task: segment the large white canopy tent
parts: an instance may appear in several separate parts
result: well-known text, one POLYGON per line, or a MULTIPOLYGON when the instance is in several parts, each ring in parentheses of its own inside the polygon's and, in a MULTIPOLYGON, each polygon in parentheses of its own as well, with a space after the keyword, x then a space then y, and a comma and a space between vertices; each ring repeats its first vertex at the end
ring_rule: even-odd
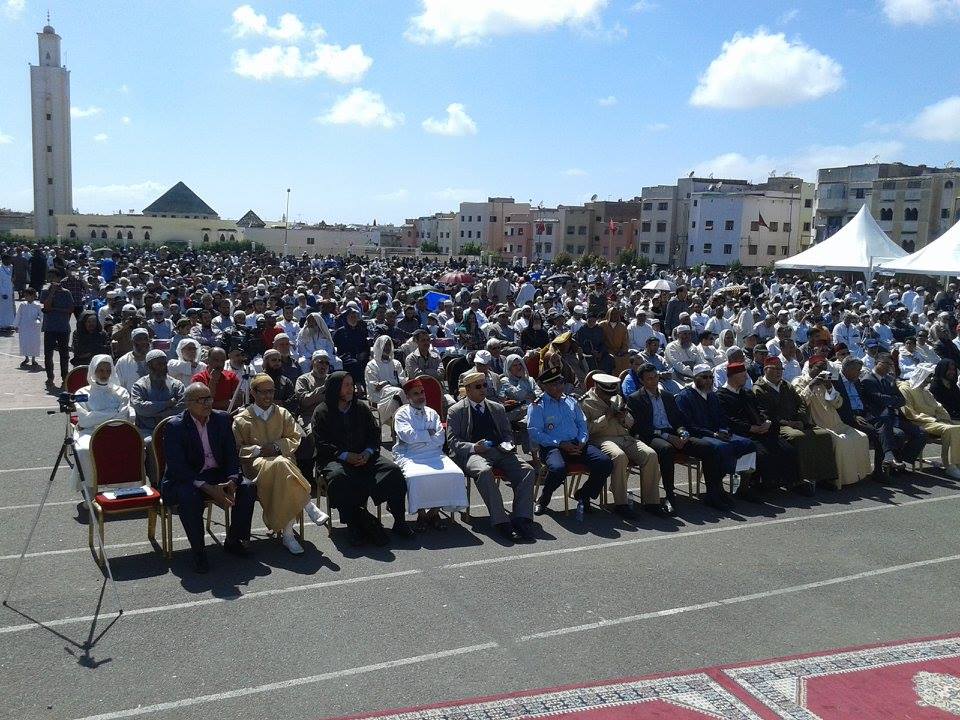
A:
POLYGON ((883 263, 879 270, 883 272, 905 273, 921 275, 948 276, 960 276, 960 223, 956 223, 938 238, 919 250, 905 257, 895 260, 883 263))
POLYGON ((868 281, 882 263, 904 257, 908 254, 887 236, 865 206, 844 226, 830 237, 795 256, 775 262, 776 269, 796 269, 801 270, 863 272, 868 281))

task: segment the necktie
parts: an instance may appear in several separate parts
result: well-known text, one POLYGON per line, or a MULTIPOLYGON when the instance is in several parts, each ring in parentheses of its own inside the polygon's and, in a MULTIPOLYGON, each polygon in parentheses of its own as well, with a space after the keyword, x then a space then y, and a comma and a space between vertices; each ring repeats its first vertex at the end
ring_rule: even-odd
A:
POLYGON ((482 404, 478 404, 476 405, 475 406, 475 411, 479 413, 479 414, 483 414, 484 410, 484 406, 482 404))

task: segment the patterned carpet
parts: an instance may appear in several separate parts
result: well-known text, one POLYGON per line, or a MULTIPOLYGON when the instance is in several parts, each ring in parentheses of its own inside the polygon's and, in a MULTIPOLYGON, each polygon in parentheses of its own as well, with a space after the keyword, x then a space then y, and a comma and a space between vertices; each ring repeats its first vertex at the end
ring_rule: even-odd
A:
POLYGON ((436 706, 353 716, 386 720, 512 720, 559 717, 569 720, 713 719, 814 720, 955 720, 960 717, 960 635, 910 641, 700 670, 673 675, 620 680, 594 685, 532 691, 519 694, 462 701, 436 706))

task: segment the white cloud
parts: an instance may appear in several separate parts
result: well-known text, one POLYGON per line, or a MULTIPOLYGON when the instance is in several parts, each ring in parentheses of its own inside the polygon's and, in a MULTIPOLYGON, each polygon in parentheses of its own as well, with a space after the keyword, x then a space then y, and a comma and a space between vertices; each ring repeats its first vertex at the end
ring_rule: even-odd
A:
POLYGON ((960 96, 951 96, 939 102, 925 107, 911 123, 908 128, 911 134, 924 140, 950 142, 960 141, 960 96))
POLYGON ((97 134, 92 138, 97 142, 106 142, 109 138, 108 134, 102 132, 97 134))
POLYGON ((614 95, 610 95, 605 97, 598 99, 598 104, 603 107, 608 107, 613 106, 617 104, 618 100, 614 95))
POLYGON ((569 168, 562 173, 568 177, 582 177, 587 175, 586 171, 580 168, 569 168))
POLYGON ((446 119, 438 120, 432 117, 425 119, 421 125, 427 133, 451 136, 475 135, 477 131, 476 123, 466 112, 464 104, 459 103, 450 103, 446 109, 446 119))
POLYGON ((378 127, 386 129, 391 129, 404 122, 404 117, 402 113, 395 113, 389 110, 379 94, 360 88, 354 88, 349 94, 338 99, 327 113, 317 118, 321 123, 342 125, 347 124, 353 124, 365 127, 378 127))
POLYGON ((798 8, 792 8, 782 13, 778 20, 778 25, 784 25, 788 24, 798 17, 800 11, 798 8))
POLYGON ((130 125, 131 123, 131 118, 128 116, 125 116, 121 117, 121 123, 125 125, 130 125))
POLYGON ((354 44, 344 48, 338 45, 318 44, 313 49, 302 53, 300 47, 273 45, 252 53, 242 48, 233 54, 233 70, 237 75, 258 80, 268 80, 279 77, 290 78, 311 78, 322 75, 341 83, 359 82, 372 65, 374 61, 364 53, 360 45, 354 44))
POLYGON ((308 31, 305 25, 295 14, 287 13, 280 16, 276 26, 270 26, 266 15, 258 14, 250 5, 246 4, 238 7, 233 11, 232 16, 234 22, 233 29, 235 36, 239 38, 250 36, 262 36, 275 40, 286 42, 296 42, 308 37, 318 40, 324 37, 326 33, 321 26, 315 26, 308 31))
POLYGON ((87 185, 73 188, 73 196, 77 206, 87 211, 102 212, 115 212, 118 207, 140 209, 144 206, 158 197, 167 187, 155 181, 146 181, 127 185, 120 184, 106 185, 87 185))
POLYGON ((712 61, 689 100, 693 106, 740 109, 766 106, 786 106, 815 99, 836 91, 844 84, 842 67, 834 60, 798 40, 788 41, 783 33, 771 34, 761 27, 751 36, 736 33, 732 40, 725 42, 719 56, 712 61))
POLYGON ((734 152, 726 153, 694 164, 696 175, 704 177, 712 173, 717 178, 725 177, 734 179, 765 180, 773 169, 782 174, 789 172, 804 180, 815 181, 819 168, 868 163, 876 157, 885 162, 897 161, 905 146, 899 141, 883 141, 879 142, 868 142, 852 145, 810 146, 785 155, 769 155, 763 154, 750 157, 734 152))
POLYGON ((925 25, 938 20, 949 19, 954 20, 960 17, 960 0, 881 0, 882 9, 888 20, 895 25, 904 25, 908 24, 925 25))
POLYGON ((600 25, 600 13, 610 0, 486 0, 482 2, 459 0, 421 0, 421 14, 412 17, 405 36, 410 41, 421 44, 450 42, 463 45, 476 43, 489 36, 550 30, 566 25, 583 27, 600 25))
POLYGON ((71 106, 70 111, 71 118, 76 119, 82 119, 101 115, 103 111, 101 107, 91 106, 84 108, 75 106, 71 106))
POLYGON ((659 122, 657 123, 651 123, 646 126, 647 131, 652 132, 662 132, 667 130, 670 126, 665 123, 659 122))
POLYGON ((18 19, 22 14, 25 8, 25 0, 5 0, 2 5, 3 14, 12 19, 18 19))
POLYGON ((0 145, 13 143, 14 138, 11 135, 3 133, 0 129, 0 145))
POLYGON ((380 200, 389 201, 398 201, 405 200, 409 195, 407 188, 399 188, 398 190, 379 194, 375 197, 380 200))
POLYGON ((652 11, 658 8, 660 6, 651 0, 638 0, 632 4, 630 8, 631 11, 639 13, 652 11))

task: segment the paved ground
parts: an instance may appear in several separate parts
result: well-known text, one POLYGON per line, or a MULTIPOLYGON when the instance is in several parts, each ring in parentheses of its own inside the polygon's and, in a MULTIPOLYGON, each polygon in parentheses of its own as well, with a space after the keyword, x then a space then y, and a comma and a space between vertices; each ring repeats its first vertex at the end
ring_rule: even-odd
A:
MULTIPOLYGON (((307 528, 307 554, 293 559, 276 540, 258 539, 255 558, 240 562, 213 549, 211 575, 191 575, 181 526, 175 519, 176 555, 169 567, 146 541, 146 521, 137 517, 108 523, 107 540, 125 612, 119 619, 86 544, 86 526, 77 521, 66 472, 58 473, 12 603, 19 612, 0 607, 0 715, 21 718, 270 718, 309 719, 556 685, 676 670, 957 631, 956 589, 960 581, 960 485, 935 470, 913 474, 890 488, 867 483, 840 492, 822 491, 815 501, 774 493, 766 505, 743 506, 744 514, 721 518, 697 502, 683 502, 677 522, 643 518, 632 524, 600 512, 581 526, 560 514, 543 518, 540 543, 506 548, 490 535, 484 509, 474 507, 474 523, 362 554, 316 528, 307 528)), ((5 591, 58 447, 63 421, 38 409, 0 410, 0 584, 5 591)), ((9 371, 0 371, 0 390, 26 396, 42 384, 42 376, 11 388, 9 371)))

